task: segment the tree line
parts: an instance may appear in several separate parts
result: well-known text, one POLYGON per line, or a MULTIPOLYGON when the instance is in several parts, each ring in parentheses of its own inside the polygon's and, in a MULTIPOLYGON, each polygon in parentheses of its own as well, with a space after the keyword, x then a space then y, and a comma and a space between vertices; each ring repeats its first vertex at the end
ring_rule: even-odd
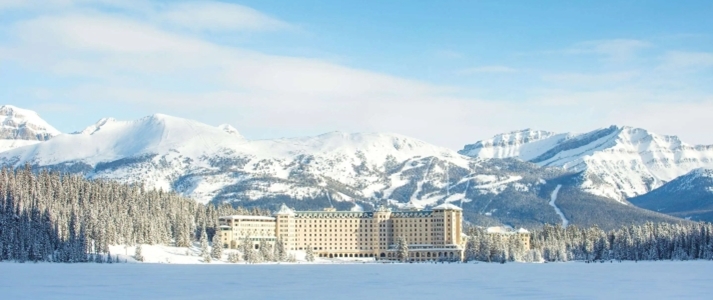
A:
POLYGON ((70 175, 42 170, 35 172, 28 166, 16 169, 2 168, 0 172, 0 260, 30 261, 73 262, 99 261, 101 257, 110 258, 108 245, 162 244, 186 247, 199 240, 206 230, 212 236, 218 225, 218 216, 235 214, 252 215, 269 215, 270 211, 257 208, 248 210, 227 205, 203 205, 174 193, 157 190, 148 190, 142 185, 123 184, 107 180, 89 180, 79 175, 70 175))
POLYGON ((604 231, 596 226, 585 228, 574 226, 567 227, 547 225, 530 233, 530 249, 525 248, 521 239, 515 234, 507 235, 489 234, 482 228, 472 227, 467 230, 468 238, 465 254, 467 260, 494 262, 523 261, 529 262, 540 261, 548 262, 577 260, 590 262, 597 261, 604 261, 674 260, 713 259, 713 224, 692 222, 672 223, 655 223, 649 222, 642 225, 632 225, 608 231, 604 231))

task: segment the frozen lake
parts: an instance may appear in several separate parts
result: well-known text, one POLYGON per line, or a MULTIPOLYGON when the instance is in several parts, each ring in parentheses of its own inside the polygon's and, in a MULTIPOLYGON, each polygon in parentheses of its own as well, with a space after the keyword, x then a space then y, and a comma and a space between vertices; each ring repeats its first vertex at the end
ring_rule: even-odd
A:
POLYGON ((499 264, 395 264, 391 265, 373 264, 251 265, 91 264, 0 263, 0 294, 3 299, 208 299, 353 299, 486 299, 504 298, 575 299, 632 299, 646 297, 653 299, 667 298, 710 299, 713 279, 713 263, 708 261, 694 262, 578 263, 523 264, 519 263, 499 264))

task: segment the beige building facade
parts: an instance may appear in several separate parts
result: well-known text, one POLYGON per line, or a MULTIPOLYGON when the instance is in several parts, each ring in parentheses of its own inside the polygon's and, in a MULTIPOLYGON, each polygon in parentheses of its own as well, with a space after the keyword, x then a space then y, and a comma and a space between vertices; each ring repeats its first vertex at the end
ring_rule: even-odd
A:
POLYGON ((461 260, 463 256, 464 242, 462 231, 462 210, 453 204, 443 204, 428 210, 392 211, 384 207, 371 212, 359 212, 327 210, 323 211, 294 211, 283 205, 272 217, 230 216, 220 217, 221 237, 225 247, 236 248, 246 238, 251 239, 256 246, 262 238, 272 243, 278 238, 282 240, 286 249, 303 251, 310 247, 317 256, 327 258, 359 258, 372 257, 376 259, 392 260, 397 258, 396 241, 401 236, 407 241, 409 250, 409 260, 422 261, 461 260), (268 229, 272 225, 272 232, 268 229))
POLYGON ((498 235, 504 238, 508 238, 513 235, 517 235, 521 242, 525 250, 531 250, 530 237, 530 233, 527 229, 522 228, 515 230, 511 228, 502 226, 497 226, 495 227, 488 227, 485 232, 492 235, 498 235))

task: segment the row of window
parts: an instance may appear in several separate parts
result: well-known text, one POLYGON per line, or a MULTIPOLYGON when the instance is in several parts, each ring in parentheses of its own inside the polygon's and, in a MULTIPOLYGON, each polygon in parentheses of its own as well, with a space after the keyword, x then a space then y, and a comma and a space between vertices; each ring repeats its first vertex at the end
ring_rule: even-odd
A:
MULTIPOLYGON (((310 219, 304 220, 296 219, 295 223, 348 223, 362 223, 367 224, 374 223, 372 219, 367 220, 363 219, 310 219)), ((416 219, 391 219, 378 222, 382 223, 386 221, 391 221, 395 223, 407 223, 424 222, 429 223, 427 222, 443 223, 444 219, 422 218, 416 219)))

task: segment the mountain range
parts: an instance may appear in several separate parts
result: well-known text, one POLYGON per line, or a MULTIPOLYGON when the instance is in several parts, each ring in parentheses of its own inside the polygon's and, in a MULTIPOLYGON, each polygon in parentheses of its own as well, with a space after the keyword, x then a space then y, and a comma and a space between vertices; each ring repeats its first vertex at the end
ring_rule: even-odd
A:
POLYGON ((432 206, 447 202, 463 207, 466 221, 481 225, 501 224, 528 227, 564 222, 579 225, 598 225, 605 228, 649 221, 676 221, 680 219, 631 205, 628 198, 644 195, 695 168, 710 166, 713 156, 713 146, 688 146, 675 137, 659 136, 641 129, 614 126, 584 134, 558 134, 544 131, 524 130, 501 135, 469 145, 458 152, 398 134, 333 132, 311 137, 258 140, 248 140, 230 125, 211 126, 196 121, 158 114, 131 121, 121 121, 107 117, 75 133, 61 134, 33 112, 10 106, 2 106, 0 116, 5 119, 0 164, 17 168, 27 164, 34 168, 81 174, 89 178, 102 178, 141 184, 147 187, 174 191, 203 203, 231 203, 236 205, 274 208, 283 202, 297 209, 319 209, 330 206, 343 210, 365 210, 383 204, 402 209, 432 206))
POLYGON ((664 184, 697 168, 713 168, 713 145, 692 145, 684 143, 676 136, 659 135, 640 128, 612 126, 581 134, 548 132, 544 131, 528 130, 517 131, 498 135, 490 139, 481 141, 466 146, 458 153, 478 158, 516 158, 545 167, 559 167, 571 172, 584 172, 598 177, 602 182, 585 182, 582 187, 591 193, 621 201, 648 193, 664 184))

